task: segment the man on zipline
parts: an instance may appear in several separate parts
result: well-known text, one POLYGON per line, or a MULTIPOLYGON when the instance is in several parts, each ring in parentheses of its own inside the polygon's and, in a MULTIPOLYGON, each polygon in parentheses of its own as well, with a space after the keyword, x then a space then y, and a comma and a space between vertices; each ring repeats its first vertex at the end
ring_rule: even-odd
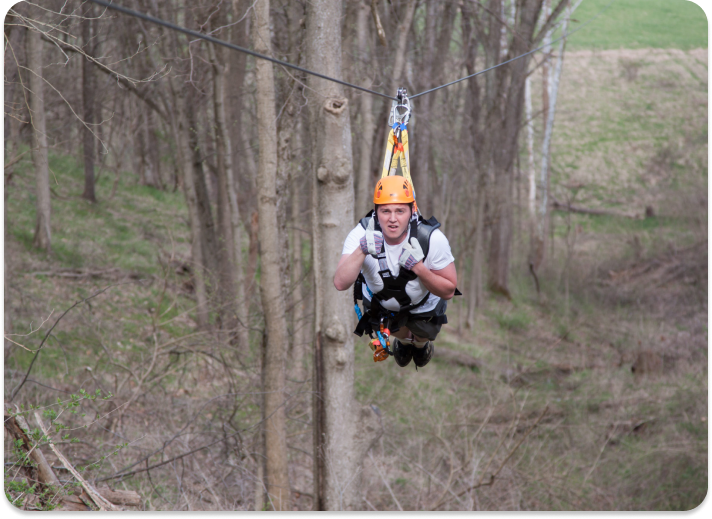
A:
POLYGON ((374 330, 387 316, 393 339, 393 355, 397 364, 404 368, 412 359, 417 367, 424 367, 433 356, 433 343, 446 319, 447 301, 456 294, 457 275, 449 243, 435 219, 424 220, 414 215, 414 193, 409 181, 400 175, 385 176, 377 183, 374 196, 375 211, 371 211, 347 236, 334 278, 334 286, 341 292, 356 283, 354 298, 363 299, 366 312, 355 332, 359 335, 374 330))

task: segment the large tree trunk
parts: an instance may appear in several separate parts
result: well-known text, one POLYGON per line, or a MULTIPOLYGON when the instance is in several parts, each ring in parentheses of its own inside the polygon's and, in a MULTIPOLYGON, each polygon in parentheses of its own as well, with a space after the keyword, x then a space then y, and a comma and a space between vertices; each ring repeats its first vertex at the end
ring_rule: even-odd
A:
MULTIPOLYGON (((277 159, 277 138, 274 81, 272 64, 263 60, 256 60, 257 103, 259 146, 258 202, 261 267, 260 284, 267 338, 265 348, 264 363, 266 480, 268 494, 273 508, 278 511, 291 509, 291 500, 287 460, 285 396, 285 381, 287 334, 282 276, 280 269, 282 256, 288 252, 281 247, 278 230, 277 159)), ((254 6, 255 25, 253 43, 256 51, 271 56, 269 21, 269 0, 263 0, 254 6)))
MULTIPOLYGON (((313 196, 313 245, 316 293, 316 343, 314 365, 315 474, 315 508, 321 510, 349 510, 359 508, 359 475, 363 458, 373 442, 381 435, 381 427, 374 411, 368 406, 360 407, 354 397, 354 348, 350 293, 336 291, 331 284, 339 258, 343 241, 353 225, 353 192, 351 132, 348 103, 341 86, 310 76, 308 82, 312 147, 312 175, 315 182, 313 196)), ((307 68, 337 78, 341 78, 341 28, 342 6, 340 0, 314 0, 307 5, 307 68)))
POLYGON ((48 146, 46 130, 43 86, 42 49, 41 34, 33 30, 28 30, 26 38, 26 49, 29 81, 31 122, 33 130, 32 157, 35 169, 36 185, 36 201, 37 215, 34 239, 34 245, 51 253, 51 212, 48 157, 48 146))
MULTIPOLYGON (((94 126, 95 95, 96 87, 95 83, 94 66, 86 57, 82 62, 82 93, 84 126, 82 126, 83 142, 84 174, 84 190, 81 196, 91 202, 96 202, 95 191, 95 173, 94 168, 96 152, 96 146, 95 137, 91 130, 94 126)), ((92 5, 90 4, 87 15, 89 18, 82 20, 82 36, 85 52, 90 55, 94 55, 95 44, 92 38, 94 22, 92 5)))

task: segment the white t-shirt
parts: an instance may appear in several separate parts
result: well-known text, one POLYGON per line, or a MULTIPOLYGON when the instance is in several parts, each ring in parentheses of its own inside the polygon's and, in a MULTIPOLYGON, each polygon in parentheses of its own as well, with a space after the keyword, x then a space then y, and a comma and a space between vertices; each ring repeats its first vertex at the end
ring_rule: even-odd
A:
MULTIPOLYGON (((428 254, 424 261, 424 266, 430 270, 441 270, 455 261, 446 236, 437 228, 430 236, 429 249, 428 254)), ((378 273, 379 269, 378 260, 368 254, 364 261, 361 271, 368 287, 374 295, 383 289, 383 282, 378 273)), ((409 230, 400 244, 396 245, 385 244, 386 258, 389 270, 394 277, 398 276, 400 270, 399 259, 403 248, 402 245, 409 236, 409 230)), ((360 245, 360 241, 367 231, 359 224, 347 235, 342 251, 342 255, 353 253, 360 245)), ((406 284, 406 292, 413 303, 420 302, 428 291, 417 277, 406 284)), ((423 313, 434 309, 441 298, 431 293, 424 304, 412 310, 411 313, 423 313)), ((394 297, 381 303, 383 307, 392 311, 396 311, 401 307, 394 297)), ((365 300, 372 300, 367 290, 364 287, 363 296, 365 300)))

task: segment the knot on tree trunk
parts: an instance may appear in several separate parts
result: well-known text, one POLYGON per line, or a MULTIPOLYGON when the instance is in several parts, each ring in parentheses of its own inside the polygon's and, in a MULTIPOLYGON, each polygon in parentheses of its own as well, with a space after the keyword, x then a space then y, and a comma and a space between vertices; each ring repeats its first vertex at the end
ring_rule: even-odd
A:
POLYGON ((324 107, 325 111, 331 114, 336 116, 340 116, 344 112, 348 105, 348 100, 345 98, 330 98, 325 101, 324 107))
POLYGON ((339 163, 334 170, 332 177, 335 184, 342 185, 347 183, 351 176, 352 172, 350 166, 348 162, 342 158, 339 163))
POLYGON ((317 179, 323 183, 330 181, 337 185, 343 185, 347 183, 351 177, 352 171, 349 162, 342 157, 335 166, 332 162, 332 169, 324 165, 320 166, 317 170, 317 179))
POLYGON ((328 339, 335 342, 340 343, 344 343, 346 339, 346 332, 344 327, 342 323, 334 318, 328 325, 325 330, 325 334, 328 339))

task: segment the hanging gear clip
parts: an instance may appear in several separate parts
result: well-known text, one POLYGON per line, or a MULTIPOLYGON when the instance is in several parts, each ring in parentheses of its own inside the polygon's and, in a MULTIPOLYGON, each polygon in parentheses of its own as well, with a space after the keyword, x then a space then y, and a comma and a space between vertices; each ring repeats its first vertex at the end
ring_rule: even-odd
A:
POLYGON ((391 113, 389 117, 389 126, 392 127, 397 124, 404 130, 407 125, 411 115, 411 109, 410 102, 408 98, 406 88, 400 87, 397 91, 397 96, 398 101, 392 101, 391 113))

